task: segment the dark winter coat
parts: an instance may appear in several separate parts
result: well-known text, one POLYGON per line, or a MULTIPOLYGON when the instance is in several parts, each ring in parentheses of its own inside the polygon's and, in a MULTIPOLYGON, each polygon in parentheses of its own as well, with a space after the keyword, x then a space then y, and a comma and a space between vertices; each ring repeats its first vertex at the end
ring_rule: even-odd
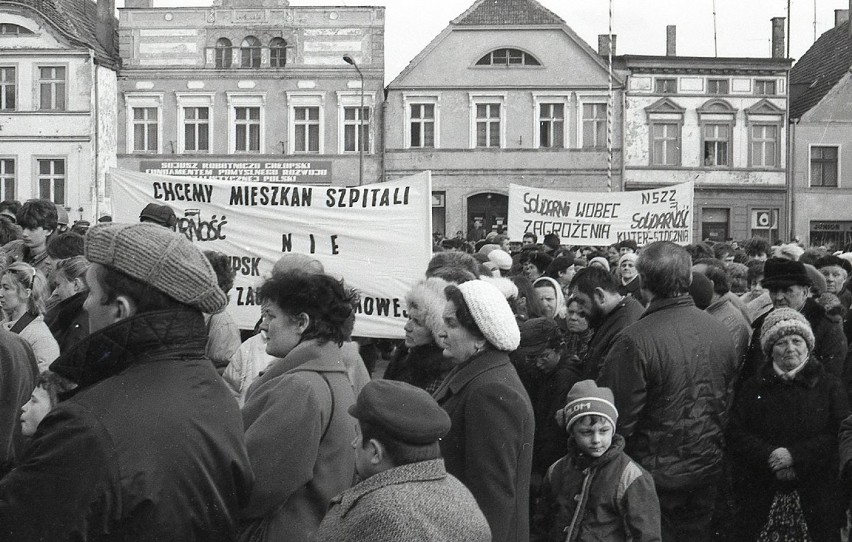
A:
POLYGON ((385 379, 405 382, 425 390, 430 394, 435 392, 453 367, 452 360, 443 356, 443 348, 431 341, 429 344, 416 346, 407 349, 403 348, 395 359, 391 360, 384 374, 385 379))
POLYGON ((632 460, 624 451, 624 439, 619 435, 614 435, 611 447, 599 458, 591 458, 580 453, 572 439, 568 454, 552 465, 546 474, 534 516, 534 540, 542 542, 585 541, 617 541, 649 542, 661 540, 660 508, 653 479, 649 473, 632 460))
POLYGON ((238 406, 204 353, 206 337, 202 313, 189 310, 166 310, 135 315, 96 332, 54 362, 50 369, 80 386, 42 420, 19 466, 0 482, 0 540, 19 541, 39 540, 182 541, 231 541, 236 534, 236 511, 247 502, 252 480, 238 406))
MULTIPOLYGON (((815 337, 815 345, 810 357, 816 357, 822 364, 827 372, 840 378, 844 378, 847 349, 847 342, 841 324, 832 320, 827 316, 824 308, 812 298, 808 298, 800 312, 804 315, 810 324, 815 337)), ((767 313, 753 321, 751 341, 739 381, 744 382, 756 373, 763 364, 764 357, 760 342, 760 335, 767 313)))
POLYGON ((797 489, 813 542, 830 539, 827 534, 832 529, 836 534, 845 521, 845 508, 848 500, 843 497, 838 476, 838 431, 842 421, 850 414, 845 390, 839 379, 827 373, 817 360, 812 359, 792 380, 785 380, 776 374, 771 362, 765 363, 758 374, 746 381, 735 398, 728 430, 728 450, 733 462, 733 485, 739 512, 737 540, 754 540, 766 521, 775 492, 779 489, 797 489), (770 454, 779 447, 790 451, 797 480, 792 482, 780 482, 767 464, 770 454))
POLYGON ((641 291, 641 279, 638 274, 631 281, 626 284, 621 284, 619 280, 618 291, 619 294, 627 296, 631 296, 641 303, 644 307, 648 305, 644 298, 641 291))
POLYGON ((737 363, 729 331, 714 317, 696 308, 691 298, 687 295, 674 298, 653 300, 637 322, 622 331, 606 358, 599 384, 612 389, 619 414, 617 431, 627 439, 626 452, 653 475, 657 487, 669 490, 688 489, 714 483, 721 470, 723 436, 737 363))
POLYGON ((529 398, 506 354, 495 350, 487 350, 452 370, 442 385, 433 396, 451 417, 451 431, 440 441, 447 471, 467 486, 476 499, 488 522, 495 542, 526 541, 529 536, 529 490, 534 432, 534 416, 529 398))
POLYGON ((89 335, 89 328, 88 315, 83 306, 88 294, 87 292, 80 292, 57 303, 44 315, 45 322, 59 345, 60 353, 64 353, 89 335))
POLYGON ((0 478, 8 472, 19 460, 23 452, 25 440, 21 433, 20 419, 22 406, 28 402, 35 387, 35 381, 38 375, 37 361, 30 346, 17 335, 0 326, 0 478))
POLYGON ((566 360, 560 360, 556 368, 550 373, 546 374, 536 369, 538 376, 537 383, 530 397, 535 417, 535 433, 533 449, 533 472, 543 477, 549 467, 556 461, 567 453, 567 435, 557 422, 555 416, 557 411, 565 407, 567 395, 571 388, 577 381, 577 375, 568 368, 566 360))
POLYGON ((596 330, 588 346, 588 350, 583 358, 580 369, 581 373, 579 380, 584 380, 588 379, 595 380, 599 378, 603 362, 615 340, 623 329, 637 321, 645 309, 633 296, 625 296, 605 318, 596 330))

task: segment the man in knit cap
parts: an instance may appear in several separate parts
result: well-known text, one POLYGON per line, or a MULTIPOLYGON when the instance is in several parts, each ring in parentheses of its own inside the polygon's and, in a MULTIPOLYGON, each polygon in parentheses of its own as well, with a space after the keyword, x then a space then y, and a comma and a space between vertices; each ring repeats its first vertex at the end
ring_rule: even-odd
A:
POLYGON ((627 439, 625 451, 654 477, 661 508, 663 541, 702 541, 711 539, 710 523, 714 508, 717 481, 721 473, 723 437, 737 363, 732 341, 719 339, 731 335, 725 326, 711 315, 696 308, 688 292, 691 280, 691 258, 684 248, 670 242, 654 242, 643 249, 636 264, 649 305, 637 322, 622 330, 604 361, 599 384, 612 390, 620 417, 618 432, 627 439))
MULTIPOLYGON (((831 319, 826 313, 825 309, 811 297, 812 280, 802 262, 781 258, 770 258, 765 262, 762 286, 768 290, 774 308, 787 307, 798 311, 803 314, 810 324, 816 339, 815 347, 813 353, 821 362, 827 372, 843 379, 847 352, 847 342, 841 324, 831 319)), ((751 341, 740 377, 741 383, 756 373, 764 361, 764 356, 760 344, 760 334, 766 314, 753 322, 751 341)))
POLYGON ((85 304, 91 335, 51 364, 51 370, 77 384, 77 389, 42 420, 20 465, 0 482, 0 540, 147 540, 226 541, 235 539, 237 511, 248 499, 252 481, 239 409, 204 352, 207 338, 202 313, 218 313, 228 302, 205 255, 183 236, 153 224, 101 224, 88 230, 85 256, 92 262, 86 276, 90 290, 85 304))
POLYGON ((450 417, 426 391, 406 383, 388 380, 380 380, 367 383, 348 412, 358 421, 359 432, 353 445, 356 451, 356 470, 362 482, 331 499, 331 506, 318 530, 316 539, 320 542, 392 542, 410 540, 490 542, 491 534, 487 521, 469 490, 455 477, 447 473, 441 455, 439 441, 450 429, 450 417))

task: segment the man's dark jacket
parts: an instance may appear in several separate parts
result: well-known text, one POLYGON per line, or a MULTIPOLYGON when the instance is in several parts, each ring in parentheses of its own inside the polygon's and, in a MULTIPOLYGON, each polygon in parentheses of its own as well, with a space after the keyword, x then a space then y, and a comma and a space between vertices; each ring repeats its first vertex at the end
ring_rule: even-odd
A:
POLYGON ((170 540, 209 542, 234 540, 236 510, 248 500, 252 479, 238 406, 204 354, 206 341, 204 322, 200 311, 180 310, 139 314, 98 331, 54 362, 50 369, 80 386, 42 420, 20 465, 0 482, 0 541, 63 540, 155 541, 170 540))
MULTIPOLYGON (((827 372, 843 380, 847 353, 847 342, 841 324, 832 320, 827 316, 824 308, 812 298, 808 298, 800 312, 809 322, 815 337, 815 345, 812 355, 816 356, 827 372)), ((764 355, 760 343, 760 336, 763 324, 769 312, 754 321, 752 325, 753 330, 751 340, 744 365, 739 379, 741 383, 756 374, 765 361, 764 355)))
POLYGON ((619 414, 617 430, 627 441, 626 453, 652 474, 657 486, 666 490, 687 489, 715 483, 721 469, 723 438, 737 362, 729 330, 714 317, 695 307, 691 297, 687 296, 653 300, 639 320, 622 331, 605 360, 599 384, 612 389, 619 414))
POLYGON ((45 322, 59 345, 61 354, 66 352, 89 335, 88 315, 83 306, 88 294, 87 292, 79 292, 68 298, 60 301, 45 314, 45 322))

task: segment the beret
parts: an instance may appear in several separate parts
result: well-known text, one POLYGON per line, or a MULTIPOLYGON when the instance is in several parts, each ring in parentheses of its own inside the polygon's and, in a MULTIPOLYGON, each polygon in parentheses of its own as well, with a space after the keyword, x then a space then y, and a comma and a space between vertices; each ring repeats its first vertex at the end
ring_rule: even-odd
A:
POLYGON ((489 260, 497 265, 498 268, 502 270, 507 270, 511 269, 513 262, 512 257, 506 252, 500 249, 496 249, 491 251, 488 255, 489 260))
POLYGON ((223 311, 228 302, 226 295, 218 286, 217 277, 209 261, 200 249, 189 241, 185 236, 153 223, 122 224, 118 223, 103 223, 91 227, 86 234, 85 255, 90 262, 103 265, 121 272, 165 294, 175 300, 206 313, 217 313, 223 311))
POLYGON ((561 339, 561 330, 555 320, 543 317, 529 319, 523 322, 519 325, 520 333, 520 344, 516 352, 523 355, 530 356, 535 356, 545 350, 550 342, 556 339, 561 339))
POLYGON ((497 287, 483 280, 471 280, 458 286, 470 312, 479 330, 489 343, 497 350, 511 352, 517 349, 520 341, 520 334, 515 317, 505 297, 497 287))
POLYGON ((424 445, 434 443, 447 434, 451 426, 450 418, 444 409, 424 390, 403 382, 390 380, 374 380, 367 383, 360 392, 355 403, 349 407, 348 413, 360 421, 379 426, 392 437, 406 443, 418 445, 424 445))

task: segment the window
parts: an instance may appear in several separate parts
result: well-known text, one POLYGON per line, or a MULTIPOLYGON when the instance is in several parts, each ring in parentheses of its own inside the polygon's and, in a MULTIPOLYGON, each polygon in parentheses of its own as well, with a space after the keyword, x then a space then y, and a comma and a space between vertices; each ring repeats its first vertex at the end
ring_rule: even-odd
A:
POLYGON ((703 208, 701 213, 702 217, 701 226, 701 240, 710 240, 716 242, 722 242, 729 237, 730 210, 726 208, 703 208))
POLYGON ((221 38, 217 40, 215 52, 215 67, 221 69, 230 68, 232 64, 232 46, 231 41, 226 38, 221 38))
POLYGON ((810 169, 810 185, 824 187, 838 187, 838 147, 834 146, 811 146, 810 169))
MULTIPOLYGON (((767 208, 765 209, 752 209, 751 214, 751 237, 760 237, 768 240, 774 243, 778 238, 779 218, 780 210, 777 208, 767 208)), ((814 243, 814 238, 812 233, 811 242, 814 243)))
POLYGON ((565 148, 564 136, 565 132, 564 124, 565 110, 564 103, 539 103, 539 148, 565 148))
POLYGON ((10 35, 14 36, 21 35, 30 35, 34 33, 26 28, 15 24, 9 23, 0 23, 0 35, 10 35))
POLYGON ((157 153, 159 147, 158 134, 159 130, 158 128, 159 120, 158 109, 154 107, 132 107, 133 119, 133 152, 138 152, 157 153))
POLYGON ((729 93, 729 81, 726 79, 709 79, 707 93, 713 95, 725 95, 729 93))
POLYGON ((433 233, 444 235, 446 234, 446 192, 440 191, 434 191, 431 193, 432 201, 432 217, 433 233))
POLYGON ((192 152, 209 152, 210 148, 209 143, 209 123, 210 111, 209 107, 184 107, 184 150, 192 152))
POLYGON ((763 125, 757 124, 751 126, 751 150, 752 166, 759 167, 776 167, 778 164, 777 147, 778 125, 763 125))
POLYGON ((65 194, 66 168, 64 159, 37 159, 38 175, 38 187, 40 199, 46 199, 58 204, 65 204, 65 194))
POLYGON ((15 199, 15 159, 3 158, 0 161, 0 191, 3 191, 0 194, 0 201, 15 199))
POLYGON ((269 47, 270 53, 270 67, 275 68, 283 68, 286 64, 286 41, 279 37, 271 39, 269 47))
POLYGON ((776 80, 755 80, 755 94, 763 96, 771 96, 776 94, 776 80))
POLYGON ((0 110, 10 111, 16 109, 16 69, 13 67, 0 67, 0 110))
POLYGON ((501 147, 501 103, 478 103, 475 108, 476 114, 476 147, 501 147))
POLYGON ((43 66, 38 68, 39 74, 38 86, 39 98, 39 110, 46 110, 65 111, 66 77, 66 68, 55 66, 43 66))
POLYGON ((582 110, 583 114, 582 126, 583 134, 583 139, 582 144, 583 148, 607 148, 607 104, 601 103, 593 103, 591 104, 583 104, 582 110))
POLYGON ((677 80, 674 78, 657 78, 655 81, 655 92, 659 94, 672 94, 677 92, 677 80))
POLYGON ((416 103, 414 104, 409 104, 410 112, 410 147, 415 148, 435 148, 435 104, 431 103, 416 103))
POLYGON ((702 129, 703 133, 703 164, 708 167, 723 166, 730 166, 730 153, 729 155, 731 130, 730 125, 726 124, 705 124, 702 129))
POLYGON ((680 125, 676 123, 654 123, 652 126, 652 136, 651 165, 675 166, 680 164, 680 125))
POLYGON ((309 106, 307 107, 298 107, 294 108, 295 120, 295 146, 294 151, 298 153, 318 153, 320 146, 320 108, 315 106, 309 106))
POLYGON ((241 68, 259 68, 261 64, 261 43, 255 36, 248 36, 242 41, 240 49, 240 56, 241 68))
POLYGON ((344 151, 349 152, 363 150, 369 153, 370 145, 369 137, 370 131, 370 107, 363 108, 359 107, 344 107, 344 151))
POLYGON ((477 66, 541 66, 540 62, 531 55, 521 50, 509 48, 502 48, 491 52, 480 58, 476 63, 477 66))
POLYGON ((236 130, 235 141, 235 151, 240 152, 260 152, 260 107, 235 107, 236 130))

